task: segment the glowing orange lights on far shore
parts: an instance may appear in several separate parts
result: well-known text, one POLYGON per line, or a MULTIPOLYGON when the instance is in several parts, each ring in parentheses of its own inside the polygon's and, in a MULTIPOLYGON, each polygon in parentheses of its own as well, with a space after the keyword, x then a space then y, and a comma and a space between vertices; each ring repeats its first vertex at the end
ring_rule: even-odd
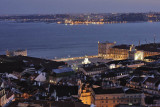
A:
MULTIPOLYGON (((87 21, 89 20, 85 21, 79 21, 67 20, 67 18, 64 22, 65 25, 74 25, 87 24, 85 25, 92 24, 109 24, 122 23, 127 23, 127 21, 112 21, 104 22, 104 19, 100 19, 100 21, 87 21)), ((58 22, 56 23, 61 24, 61 22, 58 22)))

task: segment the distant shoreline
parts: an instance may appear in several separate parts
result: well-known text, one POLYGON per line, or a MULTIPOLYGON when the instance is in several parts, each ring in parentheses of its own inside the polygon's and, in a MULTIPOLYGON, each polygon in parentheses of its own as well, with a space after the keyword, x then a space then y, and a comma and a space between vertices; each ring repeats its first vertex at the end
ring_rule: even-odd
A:
POLYGON ((38 23, 36 22, 53 23, 61 24, 72 25, 78 25, 82 24, 83 25, 96 24, 98 25, 103 24, 107 24, 124 23, 129 23, 146 22, 160 22, 160 12, 149 12, 147 13, 106 13, 100 14, 102 13, 96 14, 93 13, 89 14, 59 14, 41 15, 20 15, 4 16, 0 16, 0 20, 3 21, 13 21, 19 23, 27 23, 31 22, 38 23))
POLYGON ((0 25, 2 21, 3 22, 16 23, 39 23, 52 24, 60 24, 58 25, 62 24, 60 25, 66 25, 70 26, 75 25, 98 25, 111 24, 121 24, 134 23, 156 23, 160 22, 160 21, 156 21, 152 22, 148 21, 142 21, 128 22, 104 22, 99 24, 99 22, 92 22, 87 24, 85 23, 78 24, 70 23, 64 23, 50 22, 50 23, 42 21, 32 21, 28 22, 18 21, 4 20, 0 20, 0 25))

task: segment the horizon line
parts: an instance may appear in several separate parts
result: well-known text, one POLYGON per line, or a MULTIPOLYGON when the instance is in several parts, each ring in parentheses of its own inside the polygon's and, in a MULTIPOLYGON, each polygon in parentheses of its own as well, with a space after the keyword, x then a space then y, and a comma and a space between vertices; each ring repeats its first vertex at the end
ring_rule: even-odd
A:
POLYGON ((42 13, 41 14, 39 13, 24 14, 0 14, 0 16, 18 16, 23 15, 21 16, 30 15, 52 15, 63 14, 61 15, 66 14, 70 15, 83 14, 121 14, 134 13, 160 13, 160 11, 156 12, 157 11, 149 11, 147 12, 108 12, 106 13, 102 12, 96 13, 98 12, 93 12, 79 13, 44 13, 46 14, 42 13))

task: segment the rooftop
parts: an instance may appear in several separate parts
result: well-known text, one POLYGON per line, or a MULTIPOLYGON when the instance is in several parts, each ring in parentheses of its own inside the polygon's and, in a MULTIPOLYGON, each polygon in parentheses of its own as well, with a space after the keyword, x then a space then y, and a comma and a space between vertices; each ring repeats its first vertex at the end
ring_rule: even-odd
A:
POLYGON ((133 77, 131 80, 131 82, 135 82, 139 83, 144 81, 146 79, 143 77, 133 77))
POLYGON ((137 51, 138 50, 141 50, 153 52, 160 52, 160 43, 152 43, 148 44, 143 44, 139 46, 136 46, 137 51))
POLYGON ((156 78, 148 77, 145 81, 144 83, 148 82, 151 83, 155 83, 159 81, 160 79, 158 78, 156 78))
POLYGON ((66 96, 77 95, 78 93, 78 86, 73 86, 59 85, 50 85, 50 89, 49 90, 51 93, 55 91, 54 90, 56 91, 58 97, 66 96))
POLYGON ((74 70, 68 67, 64 67, 66 68, 57 69, 53 69, 52 72, 58 73, 71 72, 74 70))
POLYGON ((87 71, 94 71, 99 69, 100 68, 104 68, 104 66, 107 70, 107 65, 105 64, 96 64, 95 63, 91 64, 83 65, 83 69, 87 71))
POLYGON ((121 93, 130 94, 136 94, 141 93, 143 92, 132 89, 126 89, 126 90, 122 88, 114 88, 104 89, 100 87, 96 88, 93 88, 93 90, 95 93, 96 94, 123 94, 121 93))
POLYGON ((145 59, 149 59, 156 60, 160 59, 160 55, 156 55, 154 56, 150 56, 143 58, 145 59))
POLYGON ((124 93, 123 89, 121 88, 116 88, 108 89, 104 89, 101 87, 97 88, 93 88, 94 93, 97 94, 119 94, 124 93))
POLYGON ((117 45, 113 46, 113 48, 124 49, 125 49, 129 50, 131 45, 121 44, 123 45, 117 45))
POLYGON ((117 68, 111 69, 109 70, 117 73, 123 72, 132 71, 134 69, 127 67, 119 67, 117 68))

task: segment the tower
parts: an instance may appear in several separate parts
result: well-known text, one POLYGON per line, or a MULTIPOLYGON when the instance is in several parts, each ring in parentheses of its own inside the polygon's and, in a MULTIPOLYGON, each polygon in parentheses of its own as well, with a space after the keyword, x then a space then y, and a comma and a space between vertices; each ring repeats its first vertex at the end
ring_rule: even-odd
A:
POLYGON ((134 45, 132 44, 130 47, 128 59, 134 59, 135 57, 136 50, 134 45))

